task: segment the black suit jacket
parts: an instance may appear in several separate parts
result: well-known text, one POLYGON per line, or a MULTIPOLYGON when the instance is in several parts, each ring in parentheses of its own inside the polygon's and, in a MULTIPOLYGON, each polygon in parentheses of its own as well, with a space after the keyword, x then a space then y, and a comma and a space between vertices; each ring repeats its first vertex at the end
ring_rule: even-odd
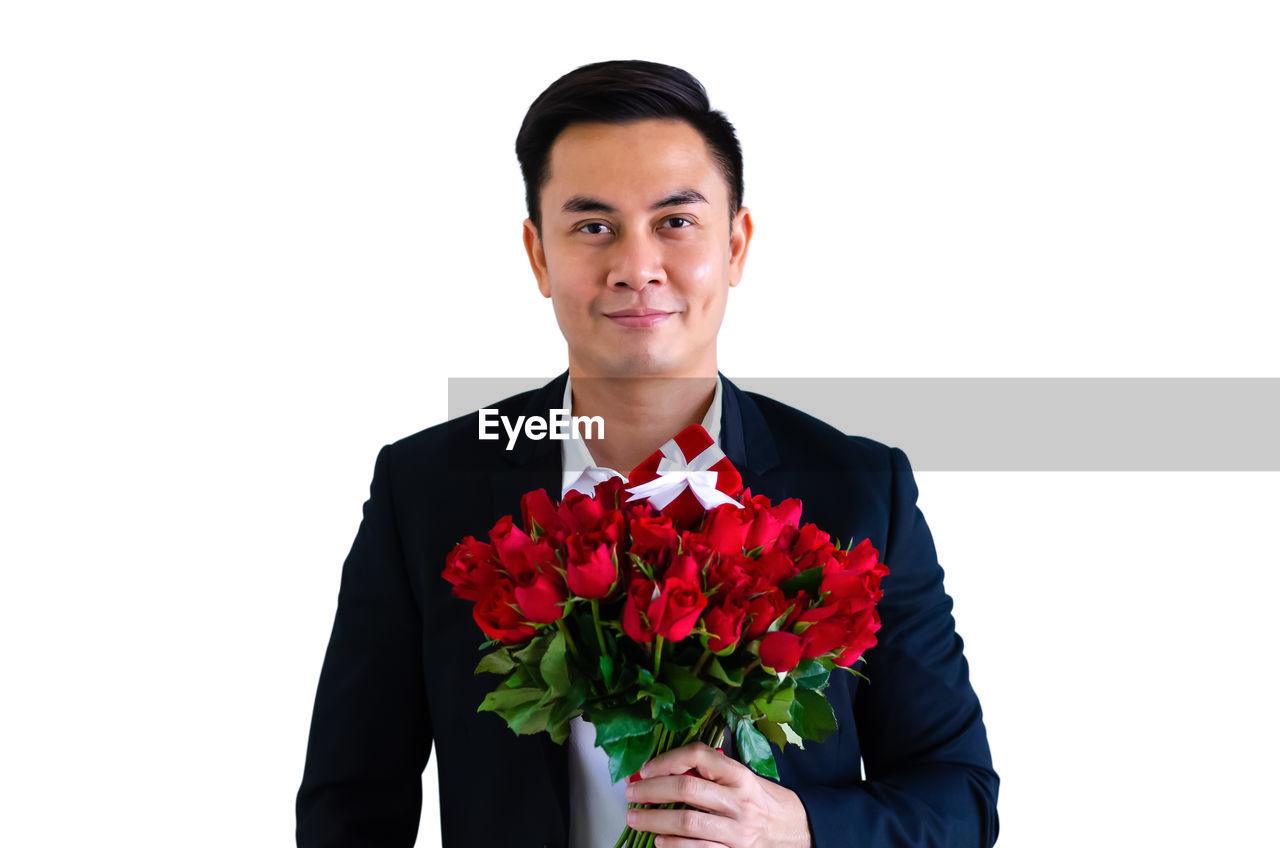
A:
MULTIPOLYGON (((421 776, 434 742, 440 779, 441 821, 445 848, 567 846, 569 815, 567 752, 543 734, 516 737, 495 713, 475 711, 497 678, 473 674, 483 636, 470 615, 471 604, 453 597, 442 575, 446 553, 466 534, 482 537, 501 515, 519 515, 521 494, 536 487, 560 494, 560 444, 550 440, 480 441, 474 412, 385 446, 378 456, 362 523, 343 569, 337 612, 318 687, 303 778, 297 798, 297 842, 300 848, 412 846, 420 823, 421 776)), ((891 570, 883 583, 879 643, 865 655, 869 684, 836 672, 827 693, 840 726, 827 741, 775 752, 781 782, 796 791, 806 807, 817 848, 989 847, 997 839, 997 776, 992 766, 980 705, 973 691, 930 533, 916 504, 917 488, 904 452, 864 438, 847 436, 809 415, 724 381, 721 445, 753 493, 803 499, 803 517, 844 541, 870 538, 891 570)), ((541 388, 497 403, 502 416, 547 415, 562 399, 567 372, 541 388)))

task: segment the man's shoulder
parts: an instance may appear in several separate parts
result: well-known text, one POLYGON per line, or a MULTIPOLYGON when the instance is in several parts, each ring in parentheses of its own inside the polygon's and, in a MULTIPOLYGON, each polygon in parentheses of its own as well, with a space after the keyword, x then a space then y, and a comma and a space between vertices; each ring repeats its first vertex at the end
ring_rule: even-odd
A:
POLYGON ((893 469, 892 453, 897 449, 868 437, 848 434, 812 415, 768 396, 749 391, 742 391, 757 406, 774 440, 779 456, 779 464, 784 468, 817 470, 888 471, 893 469))

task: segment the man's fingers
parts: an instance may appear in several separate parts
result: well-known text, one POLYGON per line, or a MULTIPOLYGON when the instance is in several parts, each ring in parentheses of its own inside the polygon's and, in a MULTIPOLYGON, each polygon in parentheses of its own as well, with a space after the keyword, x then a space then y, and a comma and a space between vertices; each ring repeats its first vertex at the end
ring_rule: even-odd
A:
POLYGON ((694 774, 654 776, 629 785, 626 789, 626 796, 629 802, 655 805, 680 802, 717 814, 732 816, 736 806, 730 790, 725 787, 694 774))
POLYGON ((664 845, 673 841, 669 837, 680 837, 693 840, 701 840, 709 843, 727 845, 733 844, 737 828, 733 821, 725 817, 697 810, 679 809, 671 810, 638 808, 627 812, 627 823, 635 830, 665 835, 664 845))
POLYGON ((642 779, 668 775, 681 775, 694 768, 702 778, 721 784, 730 785, 739 785, 742 781, 742 771, 745 767, 716 750, 700 742, 696 742, 673 750, 663 754, 646 763, 639 772, 642 779))

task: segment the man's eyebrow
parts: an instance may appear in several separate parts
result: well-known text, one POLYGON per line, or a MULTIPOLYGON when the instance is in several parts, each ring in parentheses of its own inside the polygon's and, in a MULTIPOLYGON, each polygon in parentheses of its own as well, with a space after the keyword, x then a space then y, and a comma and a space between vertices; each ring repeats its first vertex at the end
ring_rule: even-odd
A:
MULTIPOLYGON (((606 214, 616 214, 618 210, 601 200, 590 196, 573 195, 562 204, 562 212, 573 214, 588 212, 598 212, 606 214)), ((683 189, 671 193, 652 204, 651 211, 669 207, 708 202, 704 195, 694 189, 683 189)))
POLYGON ((569 213, 598 212, 608 214, 615 214, 617 210, 603 201, 592 197, 580 195, 574 195, 565 201, 561 211, 569 213))
POLYGON ((674 206, 678 206, 696 203, 708 203, 707 199, 698 191, 691 189, 683 189, 670 194, 653 204, 651 208, 653 210, 674 206))

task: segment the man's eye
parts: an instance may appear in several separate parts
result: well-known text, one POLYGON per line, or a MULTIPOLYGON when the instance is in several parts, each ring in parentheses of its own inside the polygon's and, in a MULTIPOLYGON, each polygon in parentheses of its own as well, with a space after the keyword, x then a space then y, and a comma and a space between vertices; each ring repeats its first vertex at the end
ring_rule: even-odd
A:
POLYGON ((579 227, 579 230, 591 235, 598 235, 608 232, 608 226, 599 222, 590 222, 579 227))
POLYGON ((666 223, 673 228, 685 228, 693 225, 693 222, 688 219, 677 216, 666 219, 666 223))

